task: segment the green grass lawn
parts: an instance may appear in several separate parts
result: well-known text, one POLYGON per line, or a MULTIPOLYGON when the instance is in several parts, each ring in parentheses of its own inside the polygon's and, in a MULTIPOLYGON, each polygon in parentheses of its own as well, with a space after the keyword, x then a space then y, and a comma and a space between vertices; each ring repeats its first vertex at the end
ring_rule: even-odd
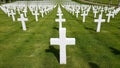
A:
MULTIPOLYGON (((94 2, 104 3, 109 4, 109 2, 110 0, 91 0, 94 2)), ((118 0, 111 0, 111 5, 112 4, 118 5, 118 0)))
MULTIPOLYGON (((110 4, 109 0, 84 0, 87 1, 98 3, 108 4, 109 5, 110 4)), ((111 5, 115 5, 118 6, 119 2, 118 0, 111 0, 111 5)), ((85 3, 80 1, 80 0, 72 0, 74 1, 82 3, 85 3)))
MULTIPOLYGON (((39 17, 39 21, 37 22, 35 22, 35 17, 31 15, 30 11, 28 14, 28 19, 30 20, 26 22, 27 27, 27 31, 23 31, 21 26, 21 22, 12 22, 12 18, 11 18, 6 15, 0 10, 0 68, 120 68, 120 21, 119 23, 120 17, 120 12, 113 20, 112 18, 110 23, 102 23, 101 31, 100 33, 96 33, 96 27, 97 23, 94 23, 93 20, 93 13, 91 12, 88 14, 90 15, 85 18, 87 19, 85 23, 82 23, 82 17, 77 18, 69 13, 64 9, 62 7, 62 9, 64 16, 62 17, 66 19, 66 21, 67 22, 63 23, 63 27, 66 27, 67 31, 67 37, 72 38, 76 38, 76 45, 74 46, 67 46, 67 64, 65 65, 60 65, 58 61, 59 57, 59 46, 50 45, 50 38, 56 38, 59 36, 58 29, 58 23, 55 22, 55 18, 59 18, 56 16, 57 12, 57 8, 55 8, 55 9, 43 18, 39 17)), ((19 16, 17 15, 16 17, 18 18, 19 16)), ((106 18, 105 16, 102 18, 106 18)))

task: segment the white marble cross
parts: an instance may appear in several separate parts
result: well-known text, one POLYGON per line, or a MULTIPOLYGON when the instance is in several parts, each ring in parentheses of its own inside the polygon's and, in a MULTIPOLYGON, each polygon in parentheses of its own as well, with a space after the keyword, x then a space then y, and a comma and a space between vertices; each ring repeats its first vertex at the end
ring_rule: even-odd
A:
POLYGON ((73 16, 75 11, 74 7, 73 6, 72 11, 73 16))
POLYGON ((105 15, 108 16, 107 22, 111 22, 110 21, 111 16, 114 17, 114 14, 110 12, 107 14, 105 15))
POLYGON ((78 14, 81 12, 78 10, 75 11, 76 15, 76 18, 78 18, 78 14))
POLYGON ((60 47, 60 64, 66 64, 66 45, 75 45, 75 38, 66 38, 66 28, 60 28, 59 33, 59 38, 51 38, 50 40, 50 44, 53 45, 59 45, 60 47))
POLYGON ((36 12, 32 14, 36 16, 35 17, 36 21, 38 21, 38 15, 39 15, 38 11, 34 11, 36 12))
POLYGON ((44 17, 44 13, 43 8, 40 12, 42 17, 44 17))
POLYGON ((25 32, 26 30, 26 26, 25 21, 28 21, 28 18, 24 18, 24 15, 22 14, 20 14, 20 18, 17 19, 17 20, 22 22, 22 27, 25 32))
POLYGON ((62 28, 62 22, 65 22, 66 20, 67 19, 62 19, 63 14, 61 13, 62 14, 58 14, 56 15, 60 17, 59 18, 54 20, 59 23, 59 28, 62 28))
POLYGON ((105 19, 102 19, 102 15, 100 14, 98 19, 95 19, 94 22, 98 22, 97 28, 96 32, 100 32, 101 24, 103 22, 105 22, 105 19))
POLYGON ((108 9, 107 5, 105 8, 104 6, 105 13, 107 13, 108 9))
POLYGON ((27 13, 26 15, 27 11, 27 8, 24 8, 24 12, 23 10, 25 17, 27 17, 27 13))
POLYGON ((94 15, 94 18, 96 18, 96 14, 99 12, 96 10, 93 11, 94 15))
POLYGON ((10 17, 10 10, 9 9, 5 10, 7 11, 8 17, 10 17))
POLYGON ((18 14, 20 14, 20 10, 21 9, 17 8, 18 14))
POLYGON ((15 19, 14 15, 17 14, 12 11, 14 10, 11 10, 11 13, 8 13, 12 16, 12 20, 15 21, 15 19))
POLYGON ((33 16, 34 12, 33 14, 34 11, 31 7, 31 10, 30 10, 33 16))
POLYGON ((83 16, 83 20, 81 21, 85 22, 85 18, 87 15, 85 10, 82 15, 81 13, 81 16, 83 16))
POLYGON ((59 5, 57 13, 58 12, 60 15, 62 12, 60 6, 59 5))
POLYGON ((101 11, 101 15, 103 15, 104 10, 103 9, 99 10, 101 11))
POLYGON ((44 10, 46 16, 47 14, 47 8, 45 6, 44 10))

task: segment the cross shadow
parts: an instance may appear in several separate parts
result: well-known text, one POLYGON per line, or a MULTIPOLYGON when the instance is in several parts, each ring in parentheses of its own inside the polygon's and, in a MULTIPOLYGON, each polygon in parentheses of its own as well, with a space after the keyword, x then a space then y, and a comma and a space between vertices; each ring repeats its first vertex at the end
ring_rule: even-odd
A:
POLYGON ((54 27, 52 28, 58 31, 60 29, 58 27, 54 27))
MULTIPOLYGON (((94 19, 94 14, 93 16, 88 16, 93 19, 94 19)), ((96 18, 97 18, 97 17, 96 16, 96 18)))
POLYGON ((78 23, 83 23, 81 19, 77 18, 76 21, 77 19, 78 23))
POLYGON ((120 55, 120 50, 118 50, 112 47, 108 47, 112 50, 110 51, 116 55, 120 55))
POLYGON ((88 63, 90 67, 91 68, 100 68, 97 64, 92 62, 88 62, 88 63))
POLYGON ((96 30, 90 27, 85 27, 85 29, 93 31, 97 31, 96 30))
MULTIPOLYGON (((21 29, 24 27, 20 26, 20 30, 21 29)), ((27 29, 30 27, 26 26, 27 29)))
POLYGON ((59 59, 59 49, 54 48, 53 46, 49 46, 49 49, 46 49, 45 52, 48 52, 53 53, 59 63, 60 60, 59 59))
POLYGON ((120 27, 117 28, 120 29, 120 27))

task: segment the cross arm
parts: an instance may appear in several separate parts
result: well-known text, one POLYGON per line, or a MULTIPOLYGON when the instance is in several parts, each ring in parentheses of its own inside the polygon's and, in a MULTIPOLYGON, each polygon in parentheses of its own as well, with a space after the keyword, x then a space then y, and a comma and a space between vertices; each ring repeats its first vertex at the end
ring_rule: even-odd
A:
POLYGON ((75 45, 76 41, 75 42, 75 38, 66 38, 67 44, 68 45, 75 45))
POLYGON ((53 45, 59 45, 60 43, 59 38, 51 38, 50 40, 50 44, 53 45))

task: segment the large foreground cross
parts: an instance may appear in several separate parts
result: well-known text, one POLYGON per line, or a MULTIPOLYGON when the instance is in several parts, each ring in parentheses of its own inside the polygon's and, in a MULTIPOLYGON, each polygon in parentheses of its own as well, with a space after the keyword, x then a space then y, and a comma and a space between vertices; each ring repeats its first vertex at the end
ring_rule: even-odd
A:
POLYGON ((53 45, 59 45, 60 47, 60 64, 66 64, 66 45, 75 45, 75 38, 66 38, 66 28, 60 28, 59 33, 59 38, 51 38, 50 40, 50 44, 53 45))

